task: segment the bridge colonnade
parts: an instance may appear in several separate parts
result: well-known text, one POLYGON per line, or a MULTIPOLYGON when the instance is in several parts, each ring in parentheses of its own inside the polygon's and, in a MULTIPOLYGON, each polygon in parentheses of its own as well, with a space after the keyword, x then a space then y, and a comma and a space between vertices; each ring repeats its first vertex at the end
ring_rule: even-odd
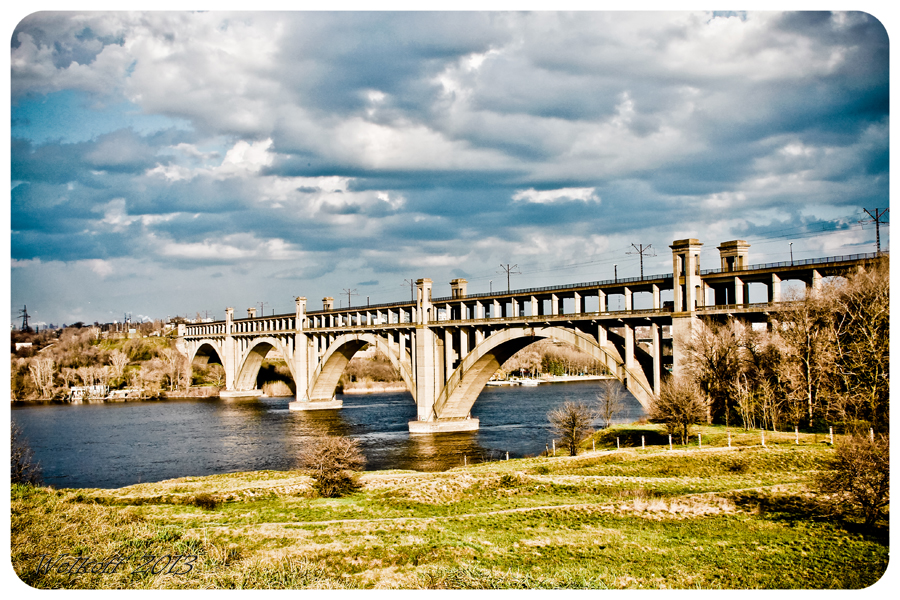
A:
POLYGON ((875 257, 866 255, 758 265, 748 265, 749 244, 739 239, 720 244, 720 268, 700 270, 700 241, 693 238, 673 241, 673 273, 491 293, 468 294, 466 279, 452 279, 450 297, 434 299, 432 279, 416 280, 415 300, 335 309, 333 297, 324 297, 322 311, 308 311, 306 297, 297 297, 294 314, 258 316, 252 307, 245 319, 234 319, 234 308, 227 308, 224 322, 179 325, 179 347, 196 364, 218 359, 225 369, 225 396, 259 395, 256 379, 262 361, 272 349, 282 355, 297 388, 291 410, 335 409, 343 403, 334 396, 339 379, 354 354, 366 346, 377 348, 399 370, 417 405, 417 419, 408 425, 412 432, 456 431, 478 429, 478 419, 471 417, 470 409, 492 374, 514 353, 542 338, 569 343, 597 359, 646 407, 668 373, 677 374, 683 367, 683 344, 691 337, 700 315, 768 322, 773 306, 782 301, 781 283, 787 279, 801 279, 814 291, 822 285, 822 276, 836 274, 875 257), (767 303, 750 304, 749 284, 767 285, 767 303), (650 294, 650 308, 634 308, 636 294, 650 294), (617 295, 623 301, 620 309, 611 311, 610 298, 617 295), (670 292, 672 301, 662 300, 670 292))

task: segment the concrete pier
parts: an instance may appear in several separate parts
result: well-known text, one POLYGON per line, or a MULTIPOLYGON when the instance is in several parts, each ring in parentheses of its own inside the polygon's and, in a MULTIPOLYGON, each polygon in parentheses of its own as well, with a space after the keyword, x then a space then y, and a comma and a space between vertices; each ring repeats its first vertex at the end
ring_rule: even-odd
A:
POLYGON ((466 419, 443 420, 431 421, 411 421, 408 423, 410 433, 441 433, 454 432, 475 431, 479 429, 479 419, 475 418, 470 418, 466 419))
POLYGON ((329 401, 294 401, 289 404, 289 409, 299 411, 323 410, 330 409, 338 409, 342 408, 343 400, 333 400, 329 401))

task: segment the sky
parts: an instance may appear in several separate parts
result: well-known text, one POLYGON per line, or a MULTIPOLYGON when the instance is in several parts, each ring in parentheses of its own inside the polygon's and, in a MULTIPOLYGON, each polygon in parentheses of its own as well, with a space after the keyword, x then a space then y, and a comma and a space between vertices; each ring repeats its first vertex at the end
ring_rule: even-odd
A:
MULTIPOLYGON (((198 315, 224 319, 224 309, 293 313, 295 296, 306 296, 311 311, 328 295, 341 307, 409 299, 409 279, 432 278, 435 296, 450 296, 450 279, 466 278, 470 293, 506 289, 504 266, 513 266, 512 289, 638 276, 643 246, 645 274, 671 272, 672 240, 694 237, 702 242, 701 268, 719 267, 717 245, 730 239, 748 240, 751 264, 875 251, 875 229, 863 209, 889 208, 889 37, 880 21, 866 13, 552 12, 131 12, 86 13, 31 13, 11 33, 10 320, 26 305, 34 323, 108 322, 198 315)), ((889 226, 881 226, 882 249, 889 244, 889 226)))

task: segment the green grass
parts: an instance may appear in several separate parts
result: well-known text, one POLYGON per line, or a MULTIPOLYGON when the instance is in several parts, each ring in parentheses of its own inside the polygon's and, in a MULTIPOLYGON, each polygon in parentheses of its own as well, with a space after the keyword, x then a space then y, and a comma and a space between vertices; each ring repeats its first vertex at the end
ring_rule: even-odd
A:
POLYGON ((577 588, 589 589, 650 588, 862 588, 876 582, 886 568, 888 557, 887 523, 865 530, 852 515, 838 513, 809 486, 833 449, 815 441, 775 440, 764 448, 746 439, 728 450, 724 430, 705 427, 711 445, 668 451, 668 445, 614 451, 616 432, 622 438, 659 433, 654 428, 630 426, 598 434, 598 450, 575 457, 543 457, 482 464, 435 474, 398 471, 365 473, 361 492, 341 499, 316 498, 304 473, 270 471, 187 478, 110 490, 63 490, 12 486, 12 560, 19 577, 36 588, 577 588), (59 556, 64 553, 101 558, 122 554, 160 557, 179 554, 197 556, 190 574, 132 574, 136 559, 114 573, 36 573, 40 555, 59 556))

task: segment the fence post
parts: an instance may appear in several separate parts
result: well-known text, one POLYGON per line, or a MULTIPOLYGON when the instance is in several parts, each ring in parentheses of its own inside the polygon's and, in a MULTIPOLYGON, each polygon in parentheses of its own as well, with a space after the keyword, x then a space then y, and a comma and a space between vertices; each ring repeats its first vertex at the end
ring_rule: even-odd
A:
POLYGON ((732 447, 731 440, 731 435, 729 430, 728 435, 728 447, 730 448, 732 447))
POLYGON ((873 428, 870 428, 870 441, 874 442, 874 433, 873 428))
POLYGON ((702 441, 701 434, 698 433, 698 448, 702 448, 702 441))
POLYGON ((616 439, 617 441, 617 450, 620 449, 620 443, 618 435, 616 439))
POLYGON ((799 445, 799 429, 798 425, 795 425, 795 445, 799 445))
POLYGON ((642 435, 642 449, 645 449, 645 437, 646 436, 642 435))
POLYGON ((669 437, 669 441, 670 451, 673 450, 672 443, 672 435, 670 434, 667 436, 669 437))
POLYGON ((830 425, 829 430, 830 443, 833 447, 834 443, 833 434, 833 429, 830 425))
POLYGON ((553 455, 555 458, 556 451, 555 442, 555 438, 553 441, 552 439, 553 455))
POLYGON ((761 430, 761 443, 764 448, 766 446, 765 441, 765 431, 763 430, 761 430))
POLYGON ((506 459, 508 462, 509 458, 509 453, 507 450, 506 455, 506 459))
POLYGON ((467 457, 468 456, 464 455, 464 466, 467 466, 467 457))

